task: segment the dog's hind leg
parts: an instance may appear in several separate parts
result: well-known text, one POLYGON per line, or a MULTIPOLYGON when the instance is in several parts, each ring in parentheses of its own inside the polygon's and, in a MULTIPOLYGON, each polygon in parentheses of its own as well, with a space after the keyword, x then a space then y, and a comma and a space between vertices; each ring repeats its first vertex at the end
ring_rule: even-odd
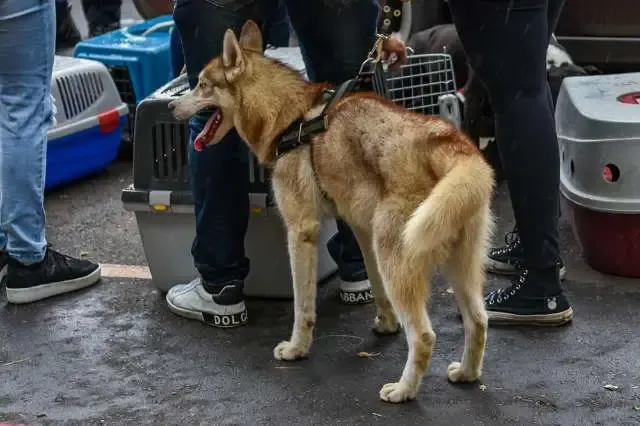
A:
POLYGON ((374 247, 380 271, 388 297, 405 331, 408 344, 408 357, 401 377, 398 382, 385 384, 380 391, 380 397, 383 401, 397 403, 415 399, 423 377, 430 362, 436 337, 426 310, 426 301, 429 284, 425 278, 428 269, 425 265, 411 264, 404 258, 401 231, 412 209, 405 206, 402 200, 388 200, 379 206, 374 217, 374 247))
POLYGON ((462 362, 452 362, 448 368, 448 377, 451 382, 473 382, 481 376, 487 335, 487 315, 484 304, 483 295, 483 289, 485 281, 485 271, 484 266, 488 243, 491 223, 490 213, 485 212, 465 225, 462 231, 461 238, 452 251, 443 271, 446 278, 454 289, 456 299, 463 320, 465 336, 462 362))
POLYGON ((376 333, 383 334, 394 334, 398 332, 400 327, 397 319, 385 290, 373 249, 373 244, 370 232, 372 230, 362 230, 352 225, 352 227, 363 255, 364 261, 377 310, 373 328, 376 333))

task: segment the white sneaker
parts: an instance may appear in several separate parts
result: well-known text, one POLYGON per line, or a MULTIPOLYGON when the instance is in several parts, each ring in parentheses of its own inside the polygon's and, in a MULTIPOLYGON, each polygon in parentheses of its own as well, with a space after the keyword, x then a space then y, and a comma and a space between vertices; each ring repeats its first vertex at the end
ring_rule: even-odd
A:
POLYGON ((366 280, 351 282, 340 280, 339 294, 341 302, 349 305, 370 303, 374 300, 372 295, 370 282, 367 278, 366 280))
POLYGON ((247 324, 248 317, 243 297, 241 282, 232 282, 223 286, 217 293, 211 294, 204 287, 200 276, 189 283, 173 286, 167 294, 166 299, 170 310, 176 314, 185 318, 194 319, 213 326, 223 328, 231 328, 247 324))

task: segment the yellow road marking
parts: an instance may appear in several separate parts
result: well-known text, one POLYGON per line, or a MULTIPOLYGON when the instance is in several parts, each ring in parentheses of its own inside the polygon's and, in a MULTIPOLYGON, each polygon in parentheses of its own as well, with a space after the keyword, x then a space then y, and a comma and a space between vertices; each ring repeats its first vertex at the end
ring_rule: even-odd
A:
POLYGON ((102 272, 102 277, 124 278, 139 279, 151 279, 151 275, 148 266, 138 265, 107 264, 101 264, 102 272))

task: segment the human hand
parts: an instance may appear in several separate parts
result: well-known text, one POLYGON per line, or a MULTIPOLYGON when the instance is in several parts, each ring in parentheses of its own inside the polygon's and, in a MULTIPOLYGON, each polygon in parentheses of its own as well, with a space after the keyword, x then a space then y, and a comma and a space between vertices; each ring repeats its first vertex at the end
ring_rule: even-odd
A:
POLYGON ((400 39, 392 35, 392 36, 383 39, 381 49, 382 59, 389 62, 391 70, 395 70, 401 65, 407 63, 407 48, 404 42, 400 39))

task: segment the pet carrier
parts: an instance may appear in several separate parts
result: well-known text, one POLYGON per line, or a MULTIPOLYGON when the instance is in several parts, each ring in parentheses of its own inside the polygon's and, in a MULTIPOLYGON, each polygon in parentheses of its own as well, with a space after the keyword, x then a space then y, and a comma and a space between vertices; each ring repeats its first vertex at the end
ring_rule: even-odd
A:
POLYGON ((450 121, 459 128, 461 124, 461 113, 460 100, 455 83, 453 63, 450 54, 413 54, 408 56, 407 62, 394 71, 388 70, 387 65, 377 64, 370 60, 366 61, 362 66, 360 74, 366 78, 370 79, 374 91, 380 95, 410 110, 428 115, 439 115, 450 121), (377 71, 378 67, 382 67, 382 73, 377 71))
MULTIPOLYGON (((181 76, 161 88, 139 104, 135 131, 133 184, 122 192, 123 208, 134 212, 154 286, 165 292, 173 285, 190 281, 197 275, 191 255, 191 247, 195 231, 195 224, 192 198, 188 183, 187 145, 188 141, 187 121, 176 121, 168 110, 168 103, 189 89, 186 76, 181 76)), ((292 298, 292 287, 284 226, 270 198, 267 174, 251 154, 250 159, 250 198, 251 212, 246 241, 247 254, 252 260, 251 272, 245 283, 245 293, 249 296, 280 298, 292 298)), ((336 231, 334 221, 327 221, 324 226, 319 244, 318 279, 329 277, 336 271, 336 266, 328 254, 326 243, 336 231)), ((267 54, 289 63, 295 68, 302 72, 300 54, 293 50, 268 49, 267 54)))
POLYGON ((129 142, 133 141, 132 133, 135 127, 135 114, 138 103, 158 88, 170 81, 172 77, 169 29, 174 26, 171 16, 166 15, 139 23, 89 39, 82 41, 75 46, 73 55, 77 57, 96 60, 105 64, 108 68, 123 100, 127 103, 129 110, 129 126, 125 130, 124 141, 129 142))
POLYGON ((52 95, 57 112, 55 116, 57 123, 48 130, 46 181, 45 187, 49 189, 64 183, 70 182, 108 166, 116 157, 119 149, 122 131, 126 127, 128 107, 122 101, 106 67, 99 62, 61 56, 55 56, 52 83, 52 95))
POLYGON ((565 206, 570 213, 573 230, 588 264, 601 272, 630 277, 640 277, 640 170, 637 166, 640 162, 640 72, 616 75, 572 77, 564 79, 557 103, 556 118, 561 160, 561 190, 565 206))
MULTIPOLYGON (((135 134, 133 184, 122 191, 122 200, 125 210, 134 211, 154 285, 164 291, 178 283, 190 281, 196 274, 190 252, 195 230, 192 199, 188 184, 187 141, 187 122, 177 122, 168 110, 168 103, 189 89, 183 75, 166 85, 139 104, 135 134)), ((293 294, 284 225, 271 199, 268 171, 259 166, 254 156, 250 154, 251 213, 246 242, 247 253, 252 262, 251 272, 245 284, 246 294, 250 296, 291 298, 293 294)), ((455 93, 455 89, 450 68, 436 62, 445 59, 439 55, 430 62, 425 57, 413 58, 389 80, 390 89, 399 88, 409 91, 404 96, 398 91, 390 91, 400 104, 410 103, 415 111, 440 113, 443 96, 455 93), (420 94, 432 97, 419 101, 420 94), (433 90, 439 91, 435 97, 431 95, 433 90)), ((334 219, 324 222, 319 244, 318 263, 318 280, 328 277, 336 271, 337 267, 329 255, 326 244, 336 231, 334 219)), ((304 65, 298 48, 267 50, 266 55, 281 60, 304 74, 304 65)))

